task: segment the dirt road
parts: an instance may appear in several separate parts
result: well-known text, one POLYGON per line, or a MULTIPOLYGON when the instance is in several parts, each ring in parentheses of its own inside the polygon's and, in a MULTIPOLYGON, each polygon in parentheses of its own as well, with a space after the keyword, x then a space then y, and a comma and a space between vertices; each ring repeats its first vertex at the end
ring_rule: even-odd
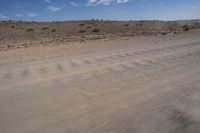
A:
POLYGON ((24 50, 17 50, 1 53, 0 58, 0 132, 3 133, 200 133, 200 42, 199 33, 188 34, 158 38, 157 36, 153 38, 143 37, 135 39, 107 42, 96 42, 88 44, 78 44, 66 46, 39 48, 32 48, 24 50))

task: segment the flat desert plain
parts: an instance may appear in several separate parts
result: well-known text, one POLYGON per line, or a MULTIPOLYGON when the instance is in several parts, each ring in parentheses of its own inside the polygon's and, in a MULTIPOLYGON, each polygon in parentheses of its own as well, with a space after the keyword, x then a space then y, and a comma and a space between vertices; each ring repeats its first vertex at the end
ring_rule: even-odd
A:
POLYGON ((197 22, 195 25, 185 25, 179 26, 179 24, 170 22, 173 26, 165 22, 161 22, 150 30, 147 25, 152 22, 95 22, 98 27, 96 30, 88 28, 91 22, 61 23, 56 25, 48 23, 43 24, 37 23, 2 22, 0 27, 1 37, 0 44, 1 48, 0 57, 0 132, 3 133, 200 133, 200 32, 197 22), (77 25, 74 32, 62 29, 62 25, 77 25), (110 31, 106 27, 108 23, 114 23, 110 27, 119 27, 110 31), (80 28, 86 27, 89 30, 81 31, 80 28), (53 29, 48 25, 54 25, 53 29), (138 28, 136 25, 143 26, 138 28))

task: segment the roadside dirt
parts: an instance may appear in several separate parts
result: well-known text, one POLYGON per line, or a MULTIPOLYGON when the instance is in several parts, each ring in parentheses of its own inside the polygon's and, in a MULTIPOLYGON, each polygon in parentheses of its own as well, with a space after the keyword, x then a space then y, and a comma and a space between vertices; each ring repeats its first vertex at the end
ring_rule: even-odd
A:
POLYGON ((172 35, 148 37, 143 36, 130 38, 127 40, 97 41, 84 43, 76 43, 67 45, 38 47, 31 47, 24 49, 19 49, 0 52, 0 132, 5 133, 199 133, 200 131, 200 75, 200 31, 189 31, 180 34, 172 35))

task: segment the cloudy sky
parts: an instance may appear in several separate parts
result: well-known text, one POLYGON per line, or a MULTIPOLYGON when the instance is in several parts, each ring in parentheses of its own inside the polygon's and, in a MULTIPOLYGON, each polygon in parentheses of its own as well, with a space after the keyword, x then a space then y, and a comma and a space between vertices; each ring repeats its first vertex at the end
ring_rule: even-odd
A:
POLYGON ((91 18, 100 19, 125 20, 166 20, 189 19, 200 19, 200 0, 0 0, 0 20, 11 19, 17 20, 40 21, 65 20, 74 20, 93 19, 91 18))

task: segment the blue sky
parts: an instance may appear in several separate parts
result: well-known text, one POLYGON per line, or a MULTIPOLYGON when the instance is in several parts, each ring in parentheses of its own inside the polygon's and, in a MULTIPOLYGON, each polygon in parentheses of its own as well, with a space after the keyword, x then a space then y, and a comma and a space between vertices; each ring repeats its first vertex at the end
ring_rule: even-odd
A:
POLYGON ((123 20, 168 20, 191 19, 200 19, 200 0, 0 0, 0 20, 11 19, 18 20, 37 21, 41 21, 64 20, 82 20, 95 18, 96 19, 100 19, 123 20))

